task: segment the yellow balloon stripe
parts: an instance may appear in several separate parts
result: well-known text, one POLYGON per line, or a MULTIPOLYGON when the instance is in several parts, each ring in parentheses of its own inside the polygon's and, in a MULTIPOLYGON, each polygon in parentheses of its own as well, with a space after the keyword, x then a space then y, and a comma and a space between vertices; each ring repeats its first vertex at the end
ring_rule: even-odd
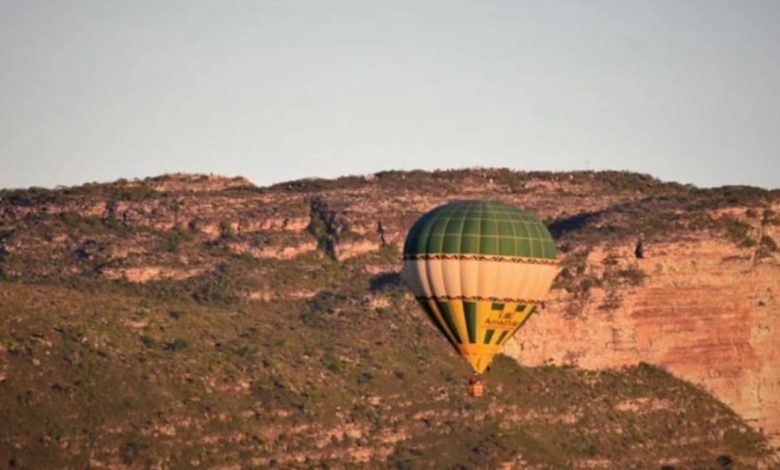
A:
POLYGON ((523 312, 518 324, 503 340, 500 344, 502 347, 509 339, 513 337, 516 332, 522 327, 534 311, 535 306, 531 305, 532 306, 527 306, 523 312))
POLYGON ((491 301, 435 300, 429 299, 420 301, 432 322, 465 359, 476 373, 482 373, 491 363, 495 354, 501 350, 503 346, 522 326, 534 311, 535 306, 530 304, 506 303, 499 303, 491 301), (468 321, 472 314, 474 322, 468 321))
POLYGON ((469 342, 469 338, 464 309, 463 302, 459 301, 455 302, 445 302, 449 307, 454 323, 458 331, 458 336, 461 340, 461 344, 469 342))

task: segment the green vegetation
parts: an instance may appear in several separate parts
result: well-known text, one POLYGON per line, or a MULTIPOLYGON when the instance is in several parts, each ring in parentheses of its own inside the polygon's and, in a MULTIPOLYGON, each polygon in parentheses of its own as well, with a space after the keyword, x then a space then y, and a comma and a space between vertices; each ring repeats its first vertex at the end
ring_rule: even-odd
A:
POLYGON ((500 355, 487 376, 488 396, 482 400, 468 400, 463 393, 468 371, 426 323, 418 322, 416 308, 409 299, 387 313, 366 308, 361 298, 331 290, 308 300, 283 300, 267 304, 241 304, 222 297, 163 301, 130 294, 92 294, 87 302, 78 290, 0 283, 4 301, 0 307, 0 342, 5 352, 0 399, 0 418, 12 431, 0 439, 0 457, 22 467, 73 467, 92 462, 148 466, 228 465, 269 466, 274 459, 279 466, 316 465, 357 465, 348 455, 366 448, 375 464, 405 467, 494 466, 509 460, 558 468, 573 466, 584 459, 606 459, 621 467, 656 461, 663 455, 678 455, 690 464, 713 462, 721 454, 746 464, 766 454, 764 438, 744 425, 731 411, 699 389, 649 365, 602 372, 557 367, 525 368, 500 355), (395 434, 400 440, 384 442, 395 434))
POLYGON ((180 253, 182 249, 182 247, 193 240, 192 234, 178 228, 174 230, 160 233, 161 243, 161 250, 167 252, 175 254, 180 253))
POLYGON ((307 229, 312 236, 317 240, 319 248, 332 258, 335 258, 335 245, 338 232, 338 228, 335 223, 335 215, 329 211, 325 202, 321 198, 317 197, 311 200, 310 217, 310 223, 307 229))
POLYGON ((722 222, 727 235, 733 242, 742 247, 748 247, 752 246, 756 243, 748 237, 750 226, 747 224, 738 220, 727 218, 722 222))
MULTIPOLYGON (((568 212, 550 224, 559 247, 567 256, 555 287, 572 293, 572 311, 597 288, 608 291, 602 309, 616 309, 623 288, 643 284, 648 274, 632 261, 609 256, 595 271, 586 266, 587 255, 598 244, 675 239, 703 229, 742 243, 751 237, 745 218, 718 218, 707 211, 744 204, 754 208, 751 221, 775 225, 778 216, 765 207, 779 195, 749 188, 702 190, 624 172, 524 173, 495 168, 432 172, 385 172, 369 177, 301 181, 262 188, 241 185, 211 192, 161 191, 161 184, 179 181, 174 176, 63 189, 0 191, 0 465, 22 468, 150 467, 335 468, 495 468, 499 467, 574 468, 605 462, 614 468, 659 468, 676 458, 673 468, 753 468, 767 461, 766 439, 706 392, 648 364, 618 370, 588 371, 572 367, 524 367, 500 355, 486 377, 487 397, 475 401, 465 396, 468 368, 423 318, 399 278, 399 231, 407 228, 422 206, 463 192, 502 199, 519 195, 533 210, 560 213, 549 193, 571 203, 591 194, 607 194, 591 212, 568 212), (373 236, 381 220, 382 248, 341 262, 334 259, 340 242, 373 236), (291 257, 263 258, 251 250, 303 246, 310 247, 291 257), (140 283, 124 278, 145 270, 152 273, 140 283)), ((757 249, 776 252, 775 240, 764 234, 757 249)))

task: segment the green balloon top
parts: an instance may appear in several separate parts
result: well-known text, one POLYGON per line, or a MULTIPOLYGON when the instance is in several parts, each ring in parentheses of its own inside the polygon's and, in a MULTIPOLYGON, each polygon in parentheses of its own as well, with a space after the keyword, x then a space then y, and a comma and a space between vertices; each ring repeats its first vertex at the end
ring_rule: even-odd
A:
POLYGON ((556 254, 555 244, 549 231, 535 215, 504 203, 484 201, 467 200, 451 202, 438 207, 420 217, 411 228, 407 236, 404 247, 404 257, 439 254, 465 254, 554 259, 556 254))

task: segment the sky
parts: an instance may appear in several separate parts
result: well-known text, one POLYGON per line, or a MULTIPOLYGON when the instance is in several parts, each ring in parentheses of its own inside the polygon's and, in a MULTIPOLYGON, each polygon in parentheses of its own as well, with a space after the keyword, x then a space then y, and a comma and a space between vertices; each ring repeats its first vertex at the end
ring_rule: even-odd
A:
POLYGON ((517 170, 631 170, 698 186, 742 184, 780 188, 780 1, 660 0, 522 1, 518 0, 254 1, 0 0, 0 187, 54 186, 183 172, 241 175, 260 185, 308 177, 333 177, 392 169, 506 167, 517 170))

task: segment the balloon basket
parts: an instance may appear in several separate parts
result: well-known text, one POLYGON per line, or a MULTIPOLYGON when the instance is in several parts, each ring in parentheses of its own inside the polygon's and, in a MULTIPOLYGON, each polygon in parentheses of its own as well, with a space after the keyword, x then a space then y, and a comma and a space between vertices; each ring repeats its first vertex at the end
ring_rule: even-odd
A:
POLYGON ((480 379, 476 377, 469 379, 468 390, 468 394, 470 397, 479 398, 484 395, 484 385, 480 379))

